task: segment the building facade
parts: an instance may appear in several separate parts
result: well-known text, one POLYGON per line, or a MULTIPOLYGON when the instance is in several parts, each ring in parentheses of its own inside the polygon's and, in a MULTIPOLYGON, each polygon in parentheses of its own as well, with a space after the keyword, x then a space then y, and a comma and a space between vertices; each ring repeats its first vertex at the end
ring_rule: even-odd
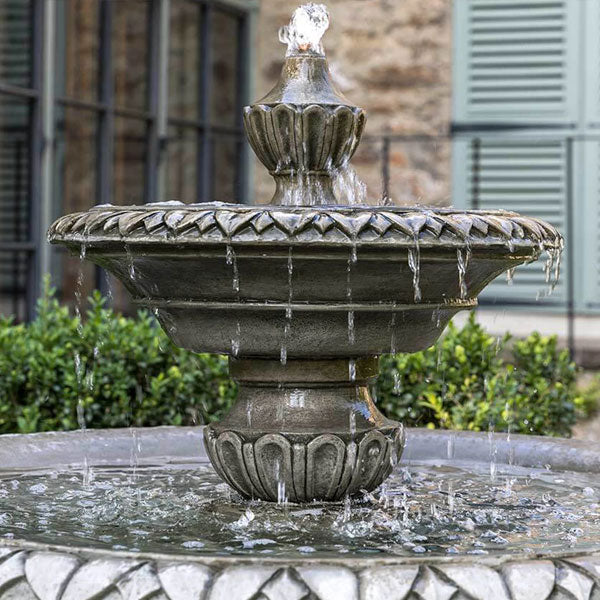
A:
POLYGON ((196 203, 210 199, 245 202, 249 194, 247 150, 242 130, 241 108, 248 100, 250 79, 246 62, 251 52, 251 21, 258 6, 251 0, 221 2, 205 0, 0 0, 0 312, 21 319, 30 318, 45 273, 50 273, 61 297, 70 302, 76 292, 84 297, 96 286, 111 294, 117 308, 126 308, 126 296, 118 283, 45 242, 45 230, 59 214, 86 209, 98 203, 130 204, 173 199, 196 203))
MULTIPOLYGON (((241 128, 241 106, 264 95, 277 80, 285 49, 277 41, 277 28, 286 23, 298 0, 0 0, 0 311, 28 318, 43 272, 50 270, 64 300, 73 299, 81 262, 45 245, 44 228, 54 216, 104 202, 120 204, 158 200, 268 202, 274 189, 271 178, 248 150, 241 128)), ((331 24, 324 41, 333 76, 344 95, 369 112, 365 136, 352 163, 367 187, 367 202, 376 203, 384 197, 398 205, 419 203, 462 207, 514 209, 549 220, 568 238, 560 282, 550 296, 540 264, 518 268, 512 286, 496 282, 482 298, 482 305, 561 313, 596 314, 600 306, 599 244, 600 224, 599 156, 600 96, 599 44, 600 0, 329 0, 331 24)), ((127 308, 120 287, 86 265, 82 295, 98 285, 113 293, 116 307, 127 308)))

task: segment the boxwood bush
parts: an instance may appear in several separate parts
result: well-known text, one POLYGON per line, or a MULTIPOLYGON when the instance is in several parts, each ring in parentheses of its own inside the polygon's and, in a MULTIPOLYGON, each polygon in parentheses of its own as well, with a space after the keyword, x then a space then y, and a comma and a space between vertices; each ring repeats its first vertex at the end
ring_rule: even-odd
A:
MULTIPOLYGON (((110 427, 195 424, 221 418, 236 397, 236 388, 227 375, 227 360, 221 356, 191 353, 174 346, 147 312, 139 312, 136 318, 127 318, 106 307, 103 297, 96 291, 89 300, 85 318, 81 319, 59 303, 49 286, 38 303, 37 317, 28 324, 14 324, 10 318, 0 318, 0 433, 110 427)), ((535 334, 511 346, 506 359, 508 337, 499 340, 487 334, 472 316, 462 330, 451 325, 443 338, 428 350, 410 355, 385 356, 381 360, 382 372, 375 390, 381 410, 408 425, 479 430, 496 430, 553 435, 568 435, 578 415, 590 408, 575 388, 576 368, 565 351, 557 350, 556 339, 535 334)))

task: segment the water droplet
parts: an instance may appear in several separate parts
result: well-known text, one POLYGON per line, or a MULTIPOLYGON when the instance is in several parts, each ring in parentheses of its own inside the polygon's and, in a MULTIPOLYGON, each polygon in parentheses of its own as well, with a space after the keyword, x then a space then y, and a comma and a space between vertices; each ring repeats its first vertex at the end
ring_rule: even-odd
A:
POLYGON ((408 265, 413 274, 413 280, 414 302, 417 303, 421 301, 420 276, 420 248, 418 240, 415 240, 415 248, 408 248, 408 265))
POLYGON ((467 299, 468 291, 466 281, 466 274, 468 265, 470 258, 471 252, 468 246, 465 250, 461 249, 457 249, 457 262, 459 286, 460 299, 467 299))
POLYGON ((349 380, 353 382, 356 380, 356 364, 355 359, 349 359, 348 363, 349 373, 349 380))
POLYGON ((506 275, 507 284, 509 285, 513 285, 514 281, 513 282, 514 278, 515 268, 512 268, 507 270, 506 275))
POLYGON ((236 323, 236 328, 235 337, 231 341, 231 355, 236 358, 239 354, 240 348, 241 328, 240 323, 238 320, 236 323))

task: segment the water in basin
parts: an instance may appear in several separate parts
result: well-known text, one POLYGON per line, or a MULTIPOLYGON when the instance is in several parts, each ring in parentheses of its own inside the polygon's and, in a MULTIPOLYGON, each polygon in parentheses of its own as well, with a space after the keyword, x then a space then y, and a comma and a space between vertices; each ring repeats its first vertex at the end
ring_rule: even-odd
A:
POLYGON ((95 468, 84 479, 80 470, 17 473, 5 472, 0 475, 0 521, 4 537, 64 545, 145 552, 186 553, 209 555, 334 556, 394 556, 518 553, 546 553, 569 550, 586 551, 600 548, 600 489, 596 475, 499 466, 495 473, 481 463, 403 463, 380 490, 341 504, 315 504, 299 505, 244 501, 221 482, 208 463, 164 464, 134 468, 95 468))

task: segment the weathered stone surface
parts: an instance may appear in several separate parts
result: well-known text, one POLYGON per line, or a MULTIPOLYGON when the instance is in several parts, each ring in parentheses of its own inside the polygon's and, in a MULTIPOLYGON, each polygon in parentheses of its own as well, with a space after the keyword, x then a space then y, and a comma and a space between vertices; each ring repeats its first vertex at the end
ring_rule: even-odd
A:
POLYGON ((262 585, 258 591, 259 598, 265 598, 269 600, 313 600, 314 596, 310 589, 300 577, 295 569, 287 568, 282 568, 275 572, 275 574, 262 585))
POLYGON ((8 587, 15 583, 25 575, 24 566, 26 556, 26 552, 18 552, 8 556, 4 561, 0 563, 0 589, 8 587))
POLYGON ((585 575, 576 569, 566 565, 562 565, 558 567, 556 575, 556 587, 567 597, 573 597, 577 600, 589 600, 594 583, 592 578, 585 575))
POLYGON ((512 563, 503 568, 502 572, 512 598, 512 600, 528 600, 535 597, 545 600, 550 596, 555 584, 555 565, 550 561, 541 560, 534 563, 525 562, 519 563, 512 563))
POLYGON ((165 592, 171 600, 187 600, 190 598, 197 600, 202 600, 206 597, 206 593, 209 586, 212 575, 211 569, 203 565, 189 564, 173 564, 160 569, 158 573, 159 578, 165 592))
POLYGON ((381 567, 364 570, 360 575, 360 598, 366 600, 376 600, 399 599, 405 598, 412 588, 419 571, 418 566, 395 567, 381 567))
POLYGON ((479 244, 501 243, 509 249, 519 245, 538 246, 542 241, 545 247, 559 248, 563 240, 555 228, 542 220, 506 211, 467 212, 449 209, 426 210, 410 209, 333 208, 329 207, 268 207, 227 206, 207 204, 174 208, 167 206, 149 206, 112 207, 108 209, 93 208, 88 211, 64 216, 53 222, 48 234, 52 243, 92 244, 96 243, 148 241, 159 244, 172 244, 174 239, 200 245, 217 241, 230 243, 239 242, 265 242, 269 241, 339 243, 356 244, 360 242, 395 244, 414 246, 415 241, 449 240, 466 243, 470 248, 479 244), (174 227, 174 213, 177 223, 174 227))
POLYGON ((152 564, 145 564, 140 568, 133 571, 124 576, 116 585, 122 596, 128 600, 145 600, 151 597, 154 598, 156 594, 160 592, 162 587, 152 564))
MULTIPOLYGON (((252 566, 247 566, 229 567, 220 572, 215 578, 211 589, 208 595, 208 600, 246 600, 250 598, 264 586, 265 586, 278 569, 272 566, 264 567, 257 565, 252 566)), ((279 600, 277 597, 271 600, 279 600)))
POLYGON ((296 571, 319 600, 335 600, 343 598, 346 600, 358 600, 358 588, 356 575, 349 569, 345 567, 314 564, 306 567, 297 567, 296 571))
POLYGON ((495 600, 511 600, 504 582, 498 572, 488 567, 476 565, 451 565, 440 567, 440 571, 459 588, 467 593, 469 598, 473 598, 473 600, 487 600, 492 598, 495 600))
POLYGON ((140 563, 115 559, 98 559, 86 563, 76 572, 70 580, 60 600, 90 600, 103 597, 113 591, 116 584, 124 575, 135 568, 140 563))
POLYGON ((37 552, 29 556, 25 566, 25 573, 29 584, 40 600, 59 600, 68 580, 79 566, 80 562, 77 558, 68 555, 52 552, 37 552))

